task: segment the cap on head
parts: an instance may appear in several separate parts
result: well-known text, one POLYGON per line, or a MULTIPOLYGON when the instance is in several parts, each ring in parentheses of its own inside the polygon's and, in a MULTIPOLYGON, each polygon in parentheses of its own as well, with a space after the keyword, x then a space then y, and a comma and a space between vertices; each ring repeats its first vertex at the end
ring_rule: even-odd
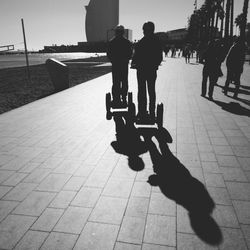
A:
POLYGON ((123 25, 120 25, 116 26, 115 30, 115 34, 118 35, 123 35, 124 33, 125 28, 124 27, 123 25))

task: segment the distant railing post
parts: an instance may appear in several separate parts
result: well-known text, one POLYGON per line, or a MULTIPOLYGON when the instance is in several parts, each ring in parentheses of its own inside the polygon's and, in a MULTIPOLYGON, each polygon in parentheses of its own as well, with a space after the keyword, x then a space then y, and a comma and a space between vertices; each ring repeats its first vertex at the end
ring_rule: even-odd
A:
POLYGON ((25 49, 26 62, 27 70, 28 82, 31 83, 30 72, 29 66, 28 55, 27 47, 26 42, 25 32, 23 18, 21 19, 22 25, 23 36, 25 49))

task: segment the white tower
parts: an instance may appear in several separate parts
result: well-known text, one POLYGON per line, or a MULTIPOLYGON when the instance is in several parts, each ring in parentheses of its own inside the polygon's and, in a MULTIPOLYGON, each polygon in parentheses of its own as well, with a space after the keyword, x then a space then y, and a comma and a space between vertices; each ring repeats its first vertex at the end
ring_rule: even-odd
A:
POLYGON ((106 41, 108 36, 108 32, 119 24, 119 0, 90 0, 89 5, 85 7, 87 12, 86 15, 85 26, 87 41, 90 42, 95 42, 106 41))

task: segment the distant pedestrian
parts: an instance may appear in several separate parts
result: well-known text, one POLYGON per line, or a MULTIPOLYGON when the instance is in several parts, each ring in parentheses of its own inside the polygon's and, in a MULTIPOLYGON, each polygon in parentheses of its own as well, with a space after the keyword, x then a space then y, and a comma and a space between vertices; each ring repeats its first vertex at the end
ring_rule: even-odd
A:
POLYGON ((184 52, 185 62, 188 63, 190 62, 191 51, 189 46, 186 46, 184 50, 184 52))
POLYGON ((170 49, 168 46, 165 46, 163 50, 165 55, 166 58, 168 54, 170 49))
POLYGON ((174 47, 172 47, 171 52, 171 57, 174 58, 176 54, 176 48, 174 47))
POLYGON ((221 65, 220 58, 219 49, 216 42, 214 41, 210 41, 206 50, 204 51, 203 56, 204 64, 202 76, 203 76, 202 81, 202 91, 201 96, 205 97, 207 92, 207 80, 209 79, 208 97, 212 100, 213 99, 213 95, 214 87, 217 83, 217 81, 220 75, 220 63, 221 65))
POLYGON ((115 28, 115 36, 110 42, 109 40, 107 51, 107 55, 112 64, 112 78, 113 84, 112 89, 112 93, 114 104, 117 105, 121 104, 121 99, 123 104, 126 104, 126 98, 128 90, 128 65, 132 55, 132 45, 130 41, 124 37, 124 27, 121 25, 115 28))
POLYGON ((227 56, 226 60, 227 72, 227 78, 225 84, 224 90, 224 94, 227 95, 228 90, 230 82, 235 84, 234 98, 236 98, 238 95, 239 90, 240 86, 240 79, 242 72, 243 74, 243 69, 245 58, 245 44, 244 40, 239 38, 233 45, 230 49, 227 56))
POLYGON ((147 91, 148 89, 149 101, 149 110, 150 116, 153 120, 155 116, 155 104, 156 100, 155 85, 157 74, 158 67, 163 59, 162 54, 162 47, 159 39, 154 33, 155 26, 153 22, 146 22, 143 26, 144 37, 136 44, 133 58, 132 63, 133 67, 137 69, 138 93, 138 118, 143 120, 147 115, 147 91))
POLYGON ((178 52, 178 57, 181 57, 182 50, 180 48, 178 52))

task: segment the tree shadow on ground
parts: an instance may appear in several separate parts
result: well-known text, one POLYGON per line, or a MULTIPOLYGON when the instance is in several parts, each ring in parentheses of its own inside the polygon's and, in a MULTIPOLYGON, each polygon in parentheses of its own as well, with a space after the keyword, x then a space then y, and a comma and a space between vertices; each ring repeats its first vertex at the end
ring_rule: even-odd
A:
POLYGON ((146 144, 141 139, 137 129, 135 128, 133 123, 128 121, 127 119, 121 116, 115 116, 114 118, 116 129, 116 141, 111 142, 111 145, 116 152, 120 154, 122 154, 128 156, 128 164, 131 169, 135 171, 140 171, 144 169, 144 163, 140 155, 146 152, 147 150, 146 144))
POLYGON ((239 103, 235 102, 226 103, 221 101, 215 100, 212 101, 219 106, 221 106, 222 109, 233 114, 244 116, 248 116, 249 118, 250 114, 250 110, 240 105, 239 103))
POLYGON ((178 204, 184 207, 188 212, 192 228, 199 238, 211 245, 219 245, 222 241, 222 234, 218 225, 211 216, 212 212, 215 207, 214 201, 213 201, 205 187, 200 181, 193 177, 185 167, 172 153, 169 148, 167 143, 172 141, 171 136, 166 129, 160 129, 162 130, 154 131, 155 133, 144 131, 143 135, 151 157, 153 165, 154 175, 149 176, 148 182, 153 186, 158 186, 163 194, 168 198, 173 200, 178 204), (155 137, 159 145, 159 150, 153 140, 155 137))

